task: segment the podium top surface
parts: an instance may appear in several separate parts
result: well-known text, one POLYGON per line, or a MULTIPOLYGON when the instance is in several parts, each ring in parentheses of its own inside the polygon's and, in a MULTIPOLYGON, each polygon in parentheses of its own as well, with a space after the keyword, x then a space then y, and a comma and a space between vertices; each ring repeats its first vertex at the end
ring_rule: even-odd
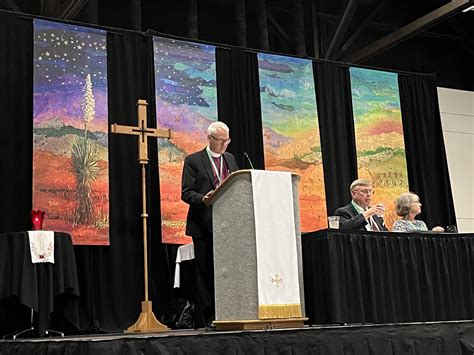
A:
MULTIPOLYGON (((254 169, 242 169, 232 173, 216 188, 207 201, 206 205, 210 205, 214 203, 216 196, 220 194, 218 193, 221 191, 235 179, 239 176, 246 175, 250 174, 254 169)), ((291 172, 292 177, 296 177, 298 182, 301 178, 301 175, 294 173, 291 172)), ((268 171, 271 172, 276 172, 274 171, 268 171)))

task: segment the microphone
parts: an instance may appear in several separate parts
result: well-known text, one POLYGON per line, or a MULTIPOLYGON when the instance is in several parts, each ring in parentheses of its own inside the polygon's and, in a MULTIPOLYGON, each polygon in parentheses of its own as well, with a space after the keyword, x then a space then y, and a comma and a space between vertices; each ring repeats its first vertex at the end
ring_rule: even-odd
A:
POLYGON ((248 154, 246 153, 248 152, 245 152, 243 153, 245 157, 248 161, 250 165, 251 169, 254 169, 254 167, 250 158, 248 154))

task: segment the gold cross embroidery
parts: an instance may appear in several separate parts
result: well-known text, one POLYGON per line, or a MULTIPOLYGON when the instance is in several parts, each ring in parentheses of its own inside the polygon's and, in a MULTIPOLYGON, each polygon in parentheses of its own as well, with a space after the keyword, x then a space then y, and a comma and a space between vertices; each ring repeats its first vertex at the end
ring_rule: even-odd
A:
POLYGON ((283 281, 283 280, 278 273, 276 274, 272 277, 272 283, 276 286, 274 287, 279 287, 280 285, 283 281))

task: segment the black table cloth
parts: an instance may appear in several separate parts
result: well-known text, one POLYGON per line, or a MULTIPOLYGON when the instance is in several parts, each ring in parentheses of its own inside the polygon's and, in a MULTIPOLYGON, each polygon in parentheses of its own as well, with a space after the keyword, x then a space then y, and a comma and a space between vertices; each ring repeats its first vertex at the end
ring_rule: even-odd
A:
POLYGON ((474 299, 473 295, 474 277, 473 262, 474 234, 422 233, 357 232, 327 229, 321 231, 304 234, 302 238, 306 311, 310 324, 415 322, 474 319, 474 299))
POLYGON ((74 250, 70 235, 63 233, 54 232, 54 255, 55 263, 32 263, 28 236, 27 232, 14 233, 0 234, 0 300, 8 298, 15 298, 22 304, 34 310, 37 314, 37 330, 40 335, 44 335, 49 326, 49 318, 54 308, 54 303, 58 296, 67 294, 70 298, 70 302, 66 302, 63 311, 66 318, 77 327, 78 322, 77 299, 79 295, 79 290, 74 250))

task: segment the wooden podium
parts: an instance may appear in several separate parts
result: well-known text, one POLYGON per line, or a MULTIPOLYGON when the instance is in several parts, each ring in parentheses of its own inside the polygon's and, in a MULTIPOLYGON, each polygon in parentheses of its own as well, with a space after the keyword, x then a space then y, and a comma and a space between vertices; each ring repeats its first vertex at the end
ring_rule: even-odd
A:
POLYGON ((302 268, 301 236, 299 220, 299 209, 298 184, 300 177, 293 173, 291 177, 293 200, 293 209, 295 218, 296 252, 299 291, 302 317, 292 318, 259 319, 256 230, 254 209, 252 177, 251 170, 240 170, 230 175, 215 191, 208 202, 213 205, 213 225, 215 288, 216 303, 215 301, 216 316, 215 325, 218 330, 239 330, 285 328, 302 327, 305 320, 304 311, 303 266, 302 268))

